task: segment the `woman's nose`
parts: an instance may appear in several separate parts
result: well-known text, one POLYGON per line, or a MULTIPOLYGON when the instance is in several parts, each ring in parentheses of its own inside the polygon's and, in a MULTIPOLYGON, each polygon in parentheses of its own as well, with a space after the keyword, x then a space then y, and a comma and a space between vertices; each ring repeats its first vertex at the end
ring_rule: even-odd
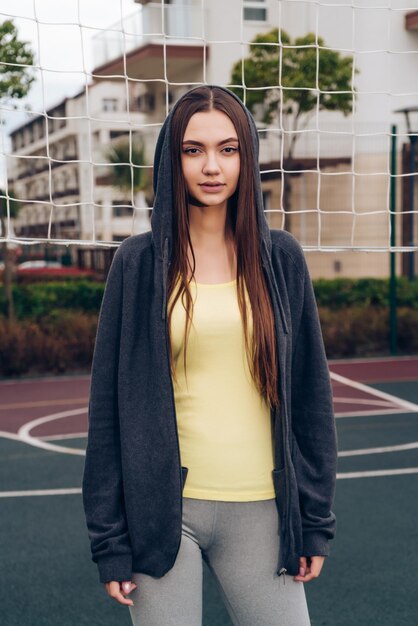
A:
POLYGON ((220 168, 219 167, 218 161, 215 155, 213 154, 208 153, 207 157, 204 164, 203 171, 203 172, 208 173, 219 172, 220 168))

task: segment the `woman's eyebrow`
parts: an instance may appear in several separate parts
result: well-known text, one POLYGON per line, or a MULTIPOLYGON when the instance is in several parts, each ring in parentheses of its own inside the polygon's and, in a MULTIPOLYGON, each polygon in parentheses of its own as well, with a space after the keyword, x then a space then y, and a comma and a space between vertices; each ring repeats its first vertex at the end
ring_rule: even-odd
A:
MULTIPOLYGON (((204 147, 204 144, 196 140, 185 140, 187 141, 183 141, 183 145, 189 144, 194 145, 201 146, 199 147, 204 147)), ((233 141, 238 142, 238 138, 236 137, 230 137, 218 143, 218 146, 228 143, 233 141)))

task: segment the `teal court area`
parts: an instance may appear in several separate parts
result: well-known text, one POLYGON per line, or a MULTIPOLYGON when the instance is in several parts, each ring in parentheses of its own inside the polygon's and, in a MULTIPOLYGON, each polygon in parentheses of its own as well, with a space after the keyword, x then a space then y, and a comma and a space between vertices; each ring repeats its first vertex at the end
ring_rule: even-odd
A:
MULTIPOLYGON (((339 465, 335 509, 338 520, 337 537, 331 545, 332 553, 326 561, 320 578, 305 585, 313 626, 409 626, 418 623, 418 606, 416 572, 416 555, 418 541, 418 357, 362 361, 331 362, 339 446, 339 465)), ((81 497, 81 485, 87 429, 88 375, 0 382, 0 414, 1 598, 1 626, 130 626, 129 611, 108 597, 98 579, 96 566, 91 561, 81 497)), ((204 626, 232 626, 213 579, 204 566, 204 626)), ((278 581, 278 594, 283 583, 278 581)))

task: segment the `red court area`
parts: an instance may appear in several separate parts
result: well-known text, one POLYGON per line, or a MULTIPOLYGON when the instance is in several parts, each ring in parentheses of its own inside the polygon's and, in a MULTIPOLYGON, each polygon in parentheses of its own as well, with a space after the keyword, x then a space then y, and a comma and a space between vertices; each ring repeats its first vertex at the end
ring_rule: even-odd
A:
MULTIPOLYGON (((87 432, 87 413, 90 375, 74 375, 42 378, 0 381, 0 428, 4 436, 8 433, 18 434, 24 430, 27 436, 42 438, 64 436, 84 436, 87 432)), ((416 405, 396 396, 373 387, 381 383, 418 381, 418 357, 393 358, 337 361, 330 362, 336 416, 385 414, 416 410, 416 405)))
POLYGON ((329 364, 332 372, 351 378, 359 382, 368 384, 388 382, 413 381, 418 380, 418 357, 412 356, 410 357, 398 357, 379 359, 332 360, 329 364))
POLYGON ((367 415, 403 412, 417 409, 416 405, 406 400, 376 388, 373 386, 388 383, 397 383, 418 381, 418 357, 404 357, 400 358, 344 360, 330 361, 330 368, 332 381, 335 413, 338 418, 347 415, 367 415))
POLYGON ((37 437, 60 435, 81 434, 87 432, 87 412, 90 378, 89 374, 82 376, 61 376, 18 380, 0 381, 0 430, 18 434, 23 427, 28 427, 30 436, 37 437))

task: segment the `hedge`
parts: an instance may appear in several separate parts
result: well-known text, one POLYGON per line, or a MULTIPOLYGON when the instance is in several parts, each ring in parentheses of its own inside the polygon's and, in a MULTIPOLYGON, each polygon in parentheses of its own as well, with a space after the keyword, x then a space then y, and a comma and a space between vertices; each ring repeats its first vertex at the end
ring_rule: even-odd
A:
MULTIPOLYGON (((348 307, 389 307, 389 279, 362 278, 358 279, 339 278, 337 279, 317 279, 313 281, 318 306, 336 310, 348 307)), ((397 278, 396 296, 397 306, 418 309, 418 280, 410 281, 405 277, 397 278)))
MULTIPOLYGON (((51 309, 59 309, 98 312, 104 291, 104 283, 84 279, 65 282, 50 282, 21 285, 14 285, 13 292, 17 320, 29 317, 39 319, 48 314, 51 309)), ((361 308, 370 307, 385 308, 389 306, 389 280, 368 278, 360 279, 318 279, 313 282, 318 305, 332 310, 340 310, 349 307, 357 307, 361 308)), ((397 291, 397 305, 402 308, 418 309, 418 281, 410 282, 406 277, 398 278, 397 291)), ((0 314, 4 314, 6 309, 3 288, 0 288, 0 314)))
MULTIPOLYGON (((45 318, 53 309, 98 312, 104 294, 104 283, 85 279, 64 282, 54 281, 42 283, 38 282, 25 285, 13 285, 13 296, 16 319, 21 320, 27 318, 38 319, 45 318)), ((6 310, 4 289, 0 287, 0 313, 4 315, 6 310)))
MULTIPOLYGON (((54 372, 59 373, 73 370, 89 372, 92 357, 98 318, 97 313, 88 312, 66 311, 56 309, 40 320, 26 319, 11 323, 0 316, 0 376, 14 376, 30 373, 54 372)), ((319 311, 328 358, 363 356, 379 356, 389 354, 389 318, 387 309, 372 307, 353 307, 338 311, 321 307, 319 311)), ((405 354, 418 353, 418 310, 404 307, 398 310, 398 334, 399 352, 405 354)))
POLYGON ((0 317, 0 375, 7 377, 30 373, 52 372, 59 373, 74 369, 90 369, 97 324, 97 314, 55 310, 40 321, 34 321, 29 319, 19 322, 10 322, 4 318, 0 317))

